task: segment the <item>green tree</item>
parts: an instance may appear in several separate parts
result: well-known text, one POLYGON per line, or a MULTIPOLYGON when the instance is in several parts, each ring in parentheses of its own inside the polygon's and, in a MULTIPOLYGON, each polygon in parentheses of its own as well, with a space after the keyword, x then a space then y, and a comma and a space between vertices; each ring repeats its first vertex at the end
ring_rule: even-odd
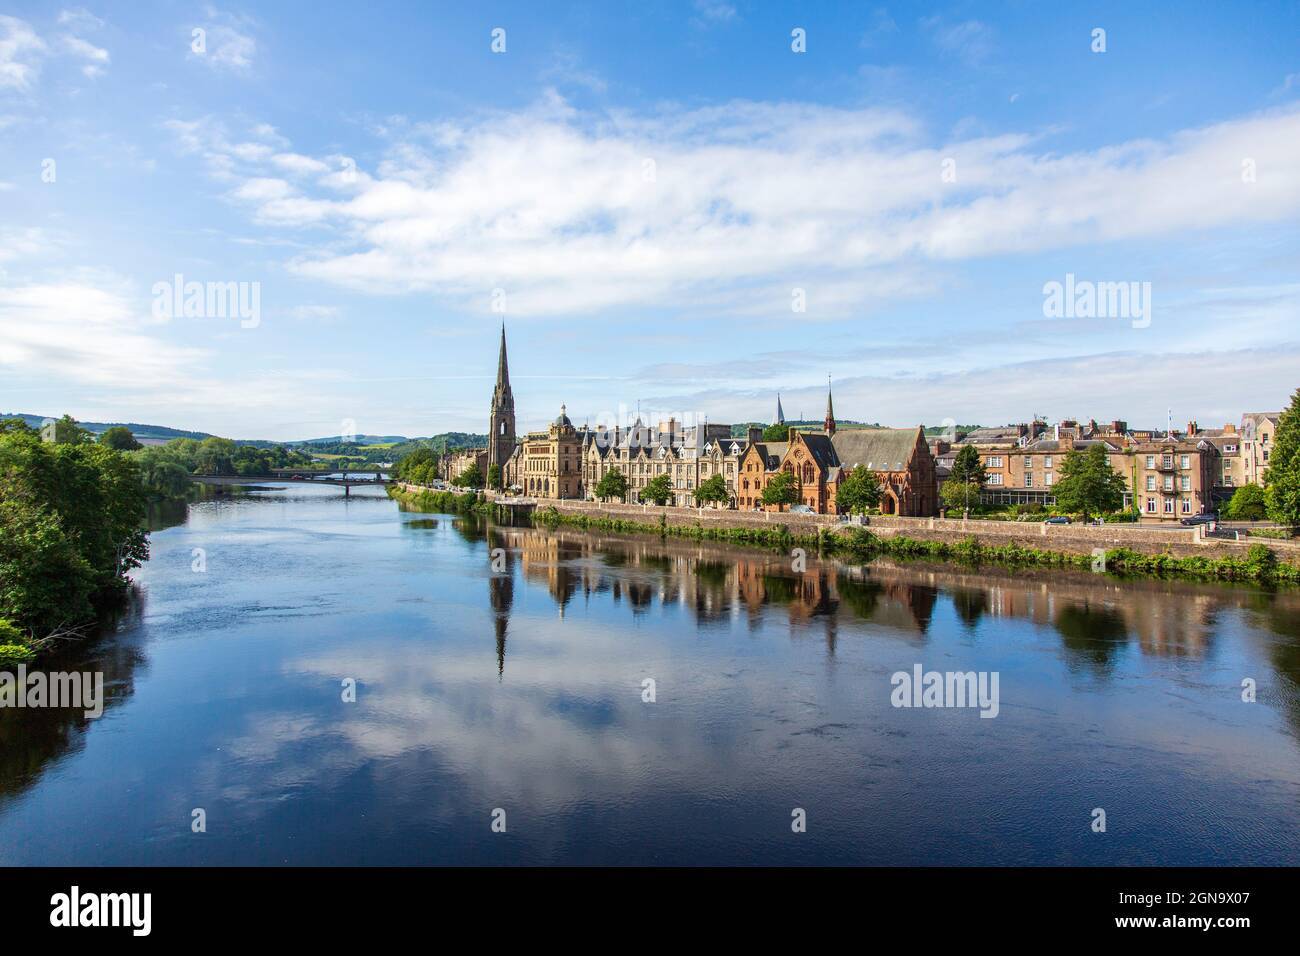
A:
POLYGON ((847 514, 863 514, 879 506, 883 492, 878 476, 875 472, 863 465, 859 465, 846 476, 841 479, 836 490, 836 504, 838 509, 847 514))
POLYGON ((722 475, 714 475, 699 484, 694 493, 694 498, 698 507, 711 503, 725 503, 730 501, 731 496, 722 475))
POLYGON ((1278 424, 1273 447, 1270 454, 1269 468, 1265 475, 1265 484, 1268 515, 1275 521, 1292 529, 1300 529, 1300 388, 1293 395, 1289 407, 1283 412, 1278 424))
POLYGON ((948 478, 943 484, 940 494, 947 509, 966 512, 980 503, 980 495, 987 482, 987 474, 983 458, 978 448, 973 445, 963 445, 956 455, 948 478))
POLYGON ((484 476, 476 461, 470 464, 452 483, 457 486, 472 489, 481 489, 484 485, 484 476))
POLYGON ((596 498, 607 501, 612 499, 622 501, 626 499, 628 488, 628 481, 625 475, 616 467, 611 467, 598 481, 594 490, 594 494, 596 498))
POLYGON ((64 414, 61 418, 42 427, 41 433, 46 440, 58 444, 78 445, 87 444, 93 441, 92 433, 81 427, 69 414, 64 414))
POLYGON ((213 475, 232 475, 236 474, 234 461, 237 447, 232 440, 215 437, 210 437, 199 442, 194 459, 195 473, 213 475))
POLYGON ((1239 487, 1222 508, 1221 515, 1225 520, 1242 521, 1254 521, 1263 520, 1267 515, 1267 498, 1265 490, 1258 485, 1252 483, 1239 487))
POLYGON ((785 442, 789 440, 789 425, 784 423, 778 423, 765 427, 762 433, 763 442, 785 442))
POLYGON ((1073 449, 1067 453, 1061 464, 1053 491, 1061 510, 1081 514, 1085 523, 1092 516, 1118 511, 1122 506, 1127 487, 1124 477, 1112 468, 1104 446, 1096 443, 1085 452, 1073 449))
POLYGON ((498 491, 502 489, 503 476, 502 475, 502 470, 499 464, 494 463, 489 466, 486 479, 488 487, 498 491))
POLYGON ((132 432, 124 426, 113 426, 101 434, 98 440, 100 444, 121 451, 130 451, 137 450, 143 447, 140 442, 136 440, 132 432))
POLYGON ((763 505, 778 505, 782 511, 785 506, 799 502, 800 498, 800 491, 799 486, 792 472, 784 470, 778 472, 769 479, 761 497, 763 505))
POLYGON ((133 457, 139 469, 144 488, 151 498, 160 499, 174 499, 186 497, 190 491, 191 479, 189 471, 178 457, 169 451, 167 446, 148 446, 140 449, 133 457))
POLYGON ((660 506, 665 505, 673 499, 673 490, 669 476, 665 474, 660 474, 651 479, 639 493, 639 500, 643 502, 648 501, 660 506))

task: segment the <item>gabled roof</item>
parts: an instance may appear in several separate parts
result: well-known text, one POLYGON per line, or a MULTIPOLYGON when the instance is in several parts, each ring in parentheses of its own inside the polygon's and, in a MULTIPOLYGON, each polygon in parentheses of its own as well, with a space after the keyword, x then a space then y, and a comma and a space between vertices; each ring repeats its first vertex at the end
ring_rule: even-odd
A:
POLYGON ((832 438, 823 432, 798 432, 799 440, 808 448, 809 452, 820 467, 828 470, 840 463, 832 438))
POLYGON ((781 462, 789 448, 789 442, 762 442, 751 446, 759 456, 764 465, 766 471, 775 471, 779 469, 781 462))
POLYGON ((905 469, 918 445, 919 429, 847 429, 836 432, 831 439, 839 463, 847 470, 862 465, 876 471, 893 471, 905 469))

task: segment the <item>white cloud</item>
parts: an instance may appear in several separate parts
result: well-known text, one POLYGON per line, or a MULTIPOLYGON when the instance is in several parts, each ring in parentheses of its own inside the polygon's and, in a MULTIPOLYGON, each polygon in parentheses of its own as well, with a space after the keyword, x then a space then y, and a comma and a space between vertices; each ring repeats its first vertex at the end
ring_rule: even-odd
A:
POLYGON ((37 377, 101 386, 132 382, 148 382, 156 386, 185 383, 188 370, 202 353, 195 349, 173 346, 146 331, 153 322, 147 307, 139 311, 119 292, 76 281, 61 283, 0 286, 0 363, 37 377))
POLYGON ((46 45, 28 23, 14 17, 0 14, 0 88, 7 87, 22 90, 29 89, 39 73, 40 60, 47 49, 46 45))
POLYGON ((90 78, 94 78, 102 74, 110 61, 110 55, 106 49, 100 48, 79 37, 71 35, 63 35, 60 39, 65 51, 74 56, 89 61, 81 67, 83 74, 90 78))
POLYGON ((1286 220, 1300 214, 1300 180, 1283 172, 1300 166, 1300 109, 1280 110, 1151 139, 1060 155, 1048 153, 1031 133, 929 142, 916 122, 897 112, 758 103, 593 119, 551 96, 529 111, 486 115, 466 124, 396 125, 401 137, 375 172, 341 170, 336 156, 319 160, 336 171, 313 182, 268 176, 279 164, 233 147, 212 124, 176 124, 182 143, 205 155, 215 174, 230 179, 259 222, 331 227, 327 243, 290 263, 299 274, 372 293, 431 292, 466 306, 487 309, 492 289, 506 289, 515 314, 573 314, 629 305, 753 312, 757 288, 771 288, 771 314, 789 313, 790 289, 799 285, 841 317, 878 302, 882 281, 899 269, 1002 254, 1016 254, 1286 220), (1242 182, 1242 157, 1257 161, 1257 182, 1242 182), (942 162, 955 159, 956 183, 942 181, 942 162))

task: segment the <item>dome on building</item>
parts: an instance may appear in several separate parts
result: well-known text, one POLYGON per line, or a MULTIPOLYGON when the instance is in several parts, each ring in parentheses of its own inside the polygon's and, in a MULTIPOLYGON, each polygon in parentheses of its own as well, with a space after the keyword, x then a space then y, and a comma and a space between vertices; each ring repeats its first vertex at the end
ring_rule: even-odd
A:
POLYGON ((554 424, 558 427, 572 427, 572 423, 566 413, 566 406, 562 404, 560 415, 555 419, 554 424))

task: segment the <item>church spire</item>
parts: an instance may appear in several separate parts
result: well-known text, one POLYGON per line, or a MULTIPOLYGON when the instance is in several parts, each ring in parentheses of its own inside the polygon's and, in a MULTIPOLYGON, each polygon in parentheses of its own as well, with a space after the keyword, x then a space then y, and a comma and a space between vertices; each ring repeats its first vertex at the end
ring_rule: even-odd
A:
POLYGON ((828 387, 827 404, 825 418, 823 423, 825 432, 829 435, 833 435, 835 431, 836 426, 833 408, 830 377, 828 374, 828 387))
POLYGON ((775 424, 784 424, 785 420, 779 393, 778 391, 777 396, 776 415, 775 424))
POLYGON ((501 338, 500 342, 498 366, 494 396, 500 396, 503 392, 508 394, 510 390, 509 386, 507 352, 504 321, 501 328, 501 338))
POLYGON ((506 340, 503 321, 501 332, 497 376, 491 400, 488 448, 488 463, 504 467, 513 453, 515 445, 515 419, 513 397, 509 381, 506 340))

